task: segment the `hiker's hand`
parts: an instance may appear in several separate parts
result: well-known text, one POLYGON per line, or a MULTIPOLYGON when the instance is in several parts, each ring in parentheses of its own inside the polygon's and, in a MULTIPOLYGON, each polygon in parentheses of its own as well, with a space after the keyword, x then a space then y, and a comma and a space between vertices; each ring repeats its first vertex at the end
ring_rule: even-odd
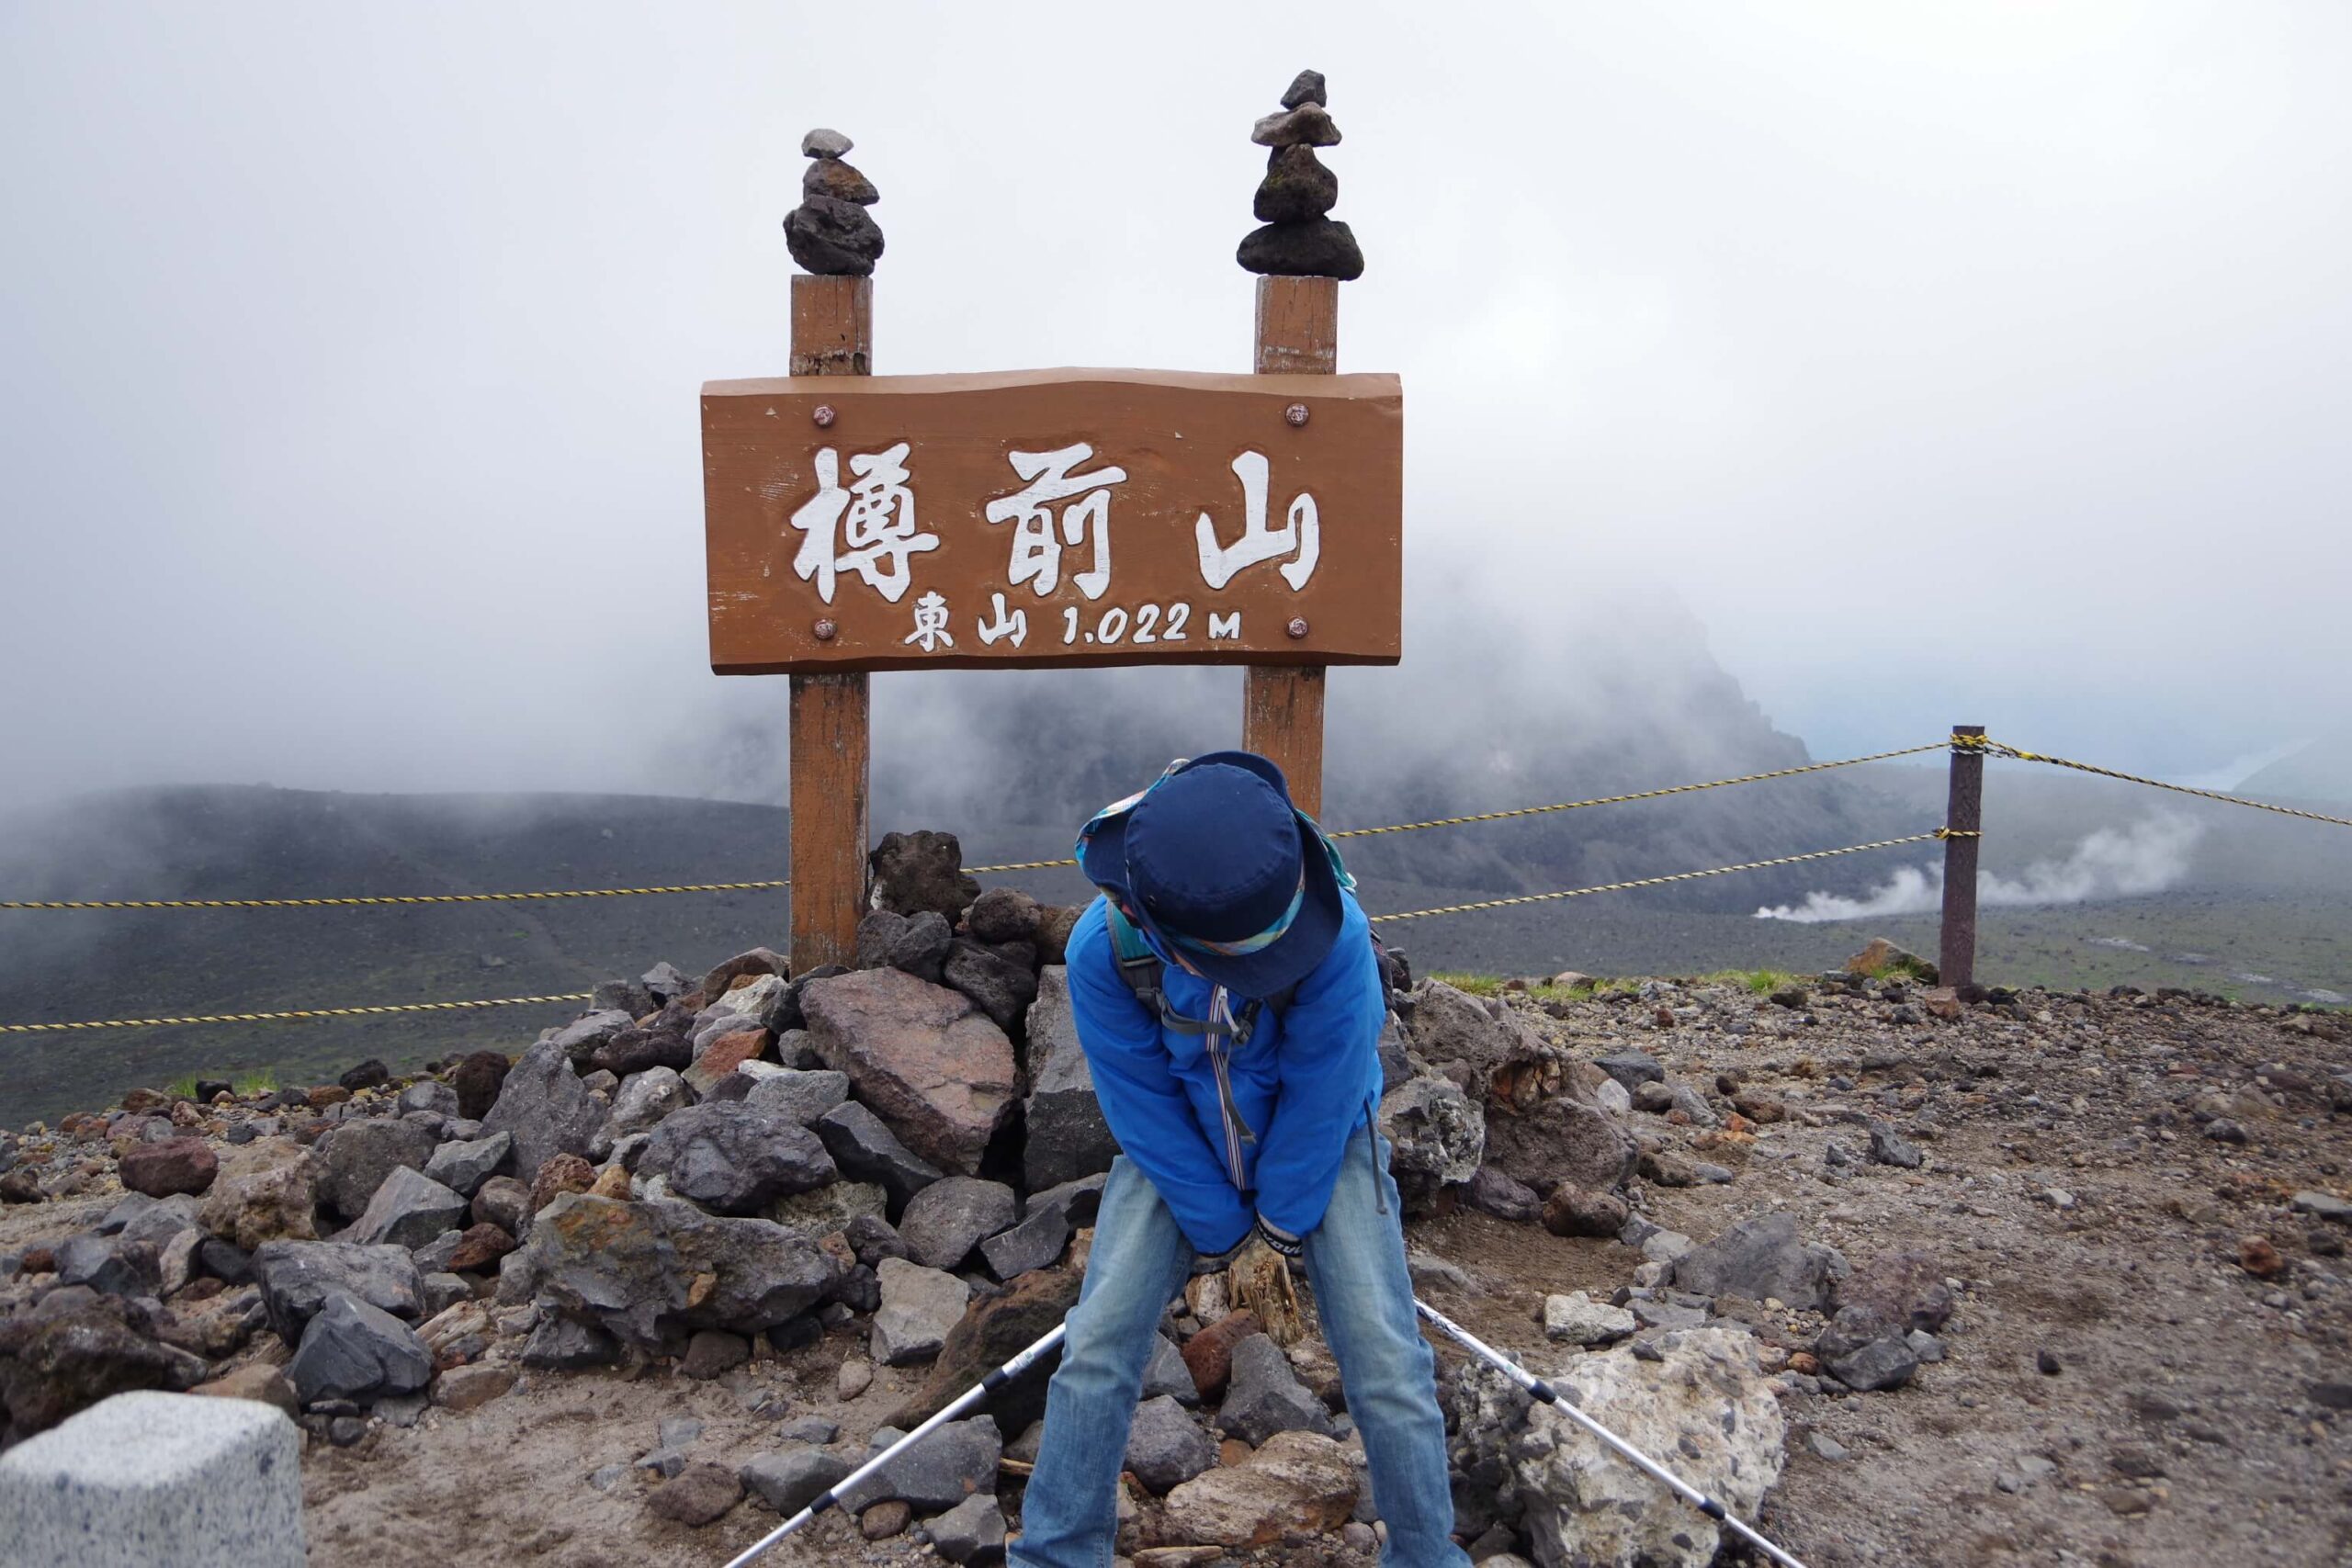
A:
POLYGON ((1305 1327, 1287 1259, 1254 1233, 1242 1247, 1228 1273, 1228 1292, 1233 1306, 1251 1312, 1268 1336, 1279 1345, 1287 1346, 1302 1338, 1305 1327))
POLYGON ((1190 1274, 1194 1278, 1222 1272, 1231 1268, 1245 1247, 1252 1238, 1251 1233, 1245 1232, 1242 1237, 1223 1252, 1213 1255, 1196 1254, 1190 1274))

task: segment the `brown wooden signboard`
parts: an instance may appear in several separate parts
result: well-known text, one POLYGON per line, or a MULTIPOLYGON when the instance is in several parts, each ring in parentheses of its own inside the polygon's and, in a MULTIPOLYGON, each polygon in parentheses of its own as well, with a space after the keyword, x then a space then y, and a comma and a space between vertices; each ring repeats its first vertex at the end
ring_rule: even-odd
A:
POLYGON ((1313 665, 1396 662, 1401 653, 1402 392, 1394 375, 1229 375, 1112 370, 906 377, 802 377, 707 383, 702 395, 711 660, 718 673, 820 673, 918 668, 1204 662, 1313 665))

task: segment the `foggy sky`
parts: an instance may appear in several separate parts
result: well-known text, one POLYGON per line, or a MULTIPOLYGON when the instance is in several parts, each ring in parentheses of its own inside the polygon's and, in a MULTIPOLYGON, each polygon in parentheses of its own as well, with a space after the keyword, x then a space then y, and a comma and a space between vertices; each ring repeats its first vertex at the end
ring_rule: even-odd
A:
MULTIPOLYGON (((1826 757, 1928 739, 1952 721, 2128 768, 2210 776, 2346 720, 2352 397, 2352 13, 2335 4, 1257 6, 93 6, 13 1, 0 10, 0 806, 108 785, 209 780, 364 789, 703 789, 710 736, 783 713, 782 680, 718 680, 706 665, 697 389, 705 378, 782 373, 799 133, 836 125, 882 193, 876 368, 903 373, 1066 365, 1246 369, 1252 282, 1231 260, 1264 159, 1247 133, 1300 66, 1326 71, 1345 143, 1328 154, 1370 269, 1342 291, 1341 368, 1400 371, 1407 386, 1408 585, 1416 637, 1443 636, 1453 581, 1482 582, 1532 619, 1615 626, 1625 606, 1679 604, 1770 717, 1826 757)), ((1648 611, 1628 618, 1614 658, 1639 671, 1648 611)), ((885 676, 879 704, 923 702, 929 677, 885 676)))

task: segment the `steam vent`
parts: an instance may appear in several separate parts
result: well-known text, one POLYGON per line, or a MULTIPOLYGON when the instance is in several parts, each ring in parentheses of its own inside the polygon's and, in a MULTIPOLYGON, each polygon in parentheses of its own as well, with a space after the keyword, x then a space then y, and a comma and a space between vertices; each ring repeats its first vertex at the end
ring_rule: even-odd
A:
POLYGON ((868 276, 884 251, 884 235, 866 209, 879 200, 877 189, 866 176, 842 159, 854 143, 838 130, 820 128, 806 133, 800 151, 812 161, 802 180, 803 200, 785 220, 787 245, 793 259, 808 272, 822 276, 868 276))
POLYGON ((1300 72, 1281 99, 1282 110, 1261 118, 1252 130, 1251 141, 1271 149, 1266 175, 1256 193, 1253 211, 1263 226, 1243 238, 1236 256, 1241 267, 1258 274, 1357 278, 1363 272, 1363 257, 1347 223, 1328 218, 1338 198, 1338 177, 1317 158, 1316 148, 1338 145, 1342 136, 1327 109, 1328 96, 1324 75, 1312 70, 1300 72))

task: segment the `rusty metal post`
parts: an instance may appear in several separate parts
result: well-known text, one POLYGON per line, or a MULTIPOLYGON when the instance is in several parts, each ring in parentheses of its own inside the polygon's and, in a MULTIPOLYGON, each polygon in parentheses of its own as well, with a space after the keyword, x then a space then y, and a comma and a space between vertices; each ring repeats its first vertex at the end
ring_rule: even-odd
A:
MULTIPOLYGON (((790 676, 790 964, 797 974, 824 964, 848 964, 854 959, 856 927, 865 910, 870 829, 870 692, 867 673, 790 676)), ((790 370, 794 376, 871 375, 872 283, 870 276, 793 276, 790 370)))
MULTIPOLYGON (((1295 804, 1310 816, 1321 818, 1326 670, 1320 665, 1251 665, 1246 673, 1243 745, 1271 759, 1283 771, 1295 804)), ((1258 374, 1335 374, 1339 280, 1330 277, 1265 276, 1257 280, 1253 371, 1258 374)))
POLYGON ((1939 964, 1940 983, 1957 988, 1973 985, 1976 942, 1979 851, 1981 846, 1983 750, 1970 741, 1981 740, 1985 732, 1982 725, 1953 726, 1947 811, 1943 900, 1939 964))

